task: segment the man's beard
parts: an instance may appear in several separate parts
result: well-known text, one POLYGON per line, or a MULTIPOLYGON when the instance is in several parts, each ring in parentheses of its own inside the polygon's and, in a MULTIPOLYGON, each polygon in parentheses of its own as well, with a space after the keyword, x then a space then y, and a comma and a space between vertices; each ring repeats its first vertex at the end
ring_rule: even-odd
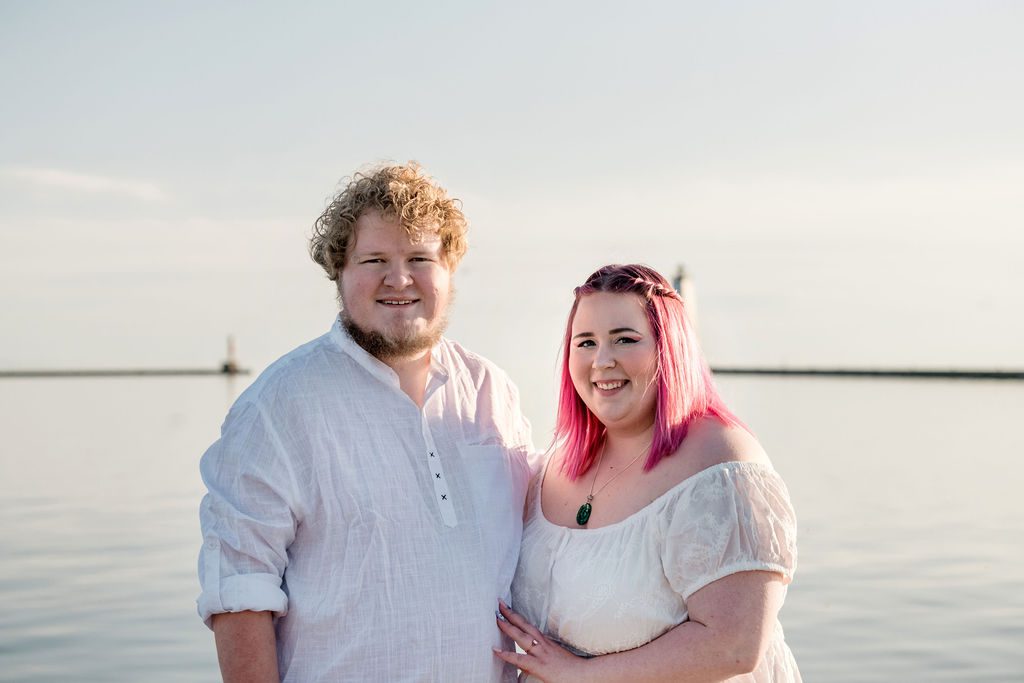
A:
POLYGON ((448 309, 454 296, 454 288, 449 292, 449 300, 446 309, 427 329, 420 332, 411 332, 396 336, 373 330, 364 329, 357 324, 342 306, 340 313, 340 321, 352 339, 361 347, 374 357, 384 362, 391 360, 414 356, 430 349, 439 342, 448 324, 448 309))

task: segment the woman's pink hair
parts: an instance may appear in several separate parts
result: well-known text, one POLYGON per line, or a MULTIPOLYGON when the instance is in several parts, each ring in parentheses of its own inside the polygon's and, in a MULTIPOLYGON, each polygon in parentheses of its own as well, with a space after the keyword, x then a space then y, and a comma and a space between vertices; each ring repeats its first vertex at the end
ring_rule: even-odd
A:
POLYGON ((648 472, 664 457, 675 453, 685 437, 689 426, 696 419, 710 415, 727 424, 741 424, 725 405, 715 387, 710 370, 700 350, 696 335, 685 312, 682 300, 664 277, 647 265, 606 265, 592 274, 583 284, 574 290, 575 300, 569 314, 564 340, 559 402, 555 430, 555 442, 561 444, 564 454, 560 470, 574 481, 590 468, 604 444, 607 429, 588 408, 575 390, 569 370, 569 357, 573 321, 582 297, 598 292, 638 295, 644 302, 648 320, 655 337, 657 356, 655 379, 657 390, 653 440, 643 469, 648 472))

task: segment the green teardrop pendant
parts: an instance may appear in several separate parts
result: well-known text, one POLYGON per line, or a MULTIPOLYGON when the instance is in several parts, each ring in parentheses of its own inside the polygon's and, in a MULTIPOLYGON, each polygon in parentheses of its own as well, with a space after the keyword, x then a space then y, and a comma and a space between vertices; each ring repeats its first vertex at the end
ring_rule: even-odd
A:
POLYGON ((579 507, 576 517, 576 521, 579 526, 585 526, 590 519, 592 508, 591 503, 587 502, 579 507))

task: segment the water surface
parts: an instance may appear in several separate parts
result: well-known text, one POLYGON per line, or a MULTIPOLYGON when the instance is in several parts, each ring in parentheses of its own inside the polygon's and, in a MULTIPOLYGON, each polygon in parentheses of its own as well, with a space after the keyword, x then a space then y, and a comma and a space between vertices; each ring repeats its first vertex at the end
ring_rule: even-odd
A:
MULTIPOLYGON (((1012 383, 723 377, 719 384, 733 407, 758 434, 790 488, 800 522, 800 564, 781 618, 807 681, 1006 681, 1024 679, 1024 518, 1018 505, 1024 485, 1024 436, 1012 426, 1024 412, 1024 385, 1012 383)), ((195 614, 195 561, 200 541, 196 509, 203 492, 197 469, 199 456, 215 436, 227 408, 248 379, 174 378, 9 380, 0 382, 0 431, 5 437, 0 463, 0 602, 0 681, 215 681, 218 675, 212 636, 195 614)), ((551 416, 530 415, 542 436, 551 416)), ((519 379, 524 392, 538 390, 539 379, 519 379)))

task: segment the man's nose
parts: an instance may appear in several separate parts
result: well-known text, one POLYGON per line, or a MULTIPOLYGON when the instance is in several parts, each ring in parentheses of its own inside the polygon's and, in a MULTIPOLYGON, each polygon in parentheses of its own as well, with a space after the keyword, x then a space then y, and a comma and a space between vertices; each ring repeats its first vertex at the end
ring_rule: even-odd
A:
POLYGON ((396 290, 400 290, 412 284, 412 279, 407 264, 401 261, 390 263, 385 275, 384 280, 384 284, 396 290))

